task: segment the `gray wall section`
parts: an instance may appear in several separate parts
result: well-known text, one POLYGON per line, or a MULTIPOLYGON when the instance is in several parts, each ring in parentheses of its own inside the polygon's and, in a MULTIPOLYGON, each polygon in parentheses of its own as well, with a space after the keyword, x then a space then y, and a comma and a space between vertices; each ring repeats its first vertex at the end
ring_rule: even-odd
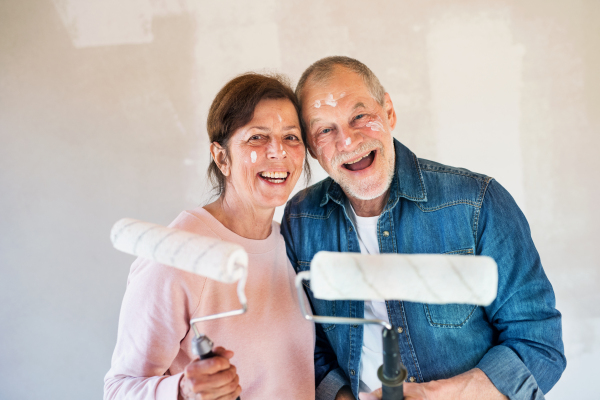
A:
MULTIPOLYGON (((132 257, 113 250, 107 237, 113 221, 126 216, 167 224, 183 209, 205 203, 209 196, 204 172, 209 162, 205 125, 206 113, 214 95, 229 78, 248 70, 267 69, 286 73, 295 82, 305 67, 320 57, 343 53, 367 62, 391 94, 400 120, 394 134, 419 155, 497 176, 523 206, 564 317, 564 335, 569 367, 548 398, 593 399, 593 361, 600 356, 600 275, 595 241, 600 237, 600 215, 593 201, 599 198, 600 98, 600 3, 594 0, 462 1, 393 2, 321 1, 257 2, 242 6, 239 2, 165 1, 135 0, 124 6, 118 1, 26 0, 0 2, 0 314, 0 399, 60 398, 65 399, 99 399, 115 342, 119 309, 132 257), (460 74, 466 68, 474 68, 474 74, 460 74)), ((315 166, 315 179, 323 178, 323 171, 315 166)))

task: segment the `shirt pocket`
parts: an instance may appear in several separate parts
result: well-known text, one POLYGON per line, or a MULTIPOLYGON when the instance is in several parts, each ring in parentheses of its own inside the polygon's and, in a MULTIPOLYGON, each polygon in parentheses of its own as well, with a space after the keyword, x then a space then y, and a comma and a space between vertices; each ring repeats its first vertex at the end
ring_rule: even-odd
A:
MULTIPOLYGON (((428 323, 433 327, 456 329, 463 327, 469 320, 475 312, 478 306, 471 304, 424 304, 424 310, 428 323)), ((461 255, 473 255, 473 249, 468 248, 444 253, 444 254, 461 255)))

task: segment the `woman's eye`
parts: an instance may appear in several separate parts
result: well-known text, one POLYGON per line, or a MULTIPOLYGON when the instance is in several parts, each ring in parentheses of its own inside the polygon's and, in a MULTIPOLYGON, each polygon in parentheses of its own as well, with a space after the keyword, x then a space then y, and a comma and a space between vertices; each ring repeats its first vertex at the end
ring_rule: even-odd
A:
POLYGON ((288 137, 287 135, 287 140, 294 141, 299 141, 299 138, 297 136, 293 135, 289 135, 288 137))
POLYGON ((259 135, 254 135, 250 137, 249 140, 260 140, 261 138, 261 136, 259 135))

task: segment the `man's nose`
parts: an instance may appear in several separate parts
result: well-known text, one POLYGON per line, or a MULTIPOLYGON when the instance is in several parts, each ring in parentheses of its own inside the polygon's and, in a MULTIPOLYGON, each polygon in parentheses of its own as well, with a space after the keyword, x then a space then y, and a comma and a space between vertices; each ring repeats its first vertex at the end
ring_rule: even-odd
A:
POLYGON ((338 133, 337 137, 336 144, 338 151, 349 151, 354 148, 362 141, 362 137, 358 131, 346 125, 347 126, 340 127, 338 133))
POLYGON ((272 138, 269 143, 268 145, 267 156, 269 159, 282 159, 286 157, 286 153, 284 149, 283 142, 282 140, 276 138, 272 138))

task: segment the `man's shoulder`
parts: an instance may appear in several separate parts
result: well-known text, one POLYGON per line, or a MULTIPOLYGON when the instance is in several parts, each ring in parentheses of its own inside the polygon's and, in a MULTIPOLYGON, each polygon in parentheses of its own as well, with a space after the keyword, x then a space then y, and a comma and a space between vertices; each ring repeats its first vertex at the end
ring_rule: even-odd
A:
POLYGON ((486 189, 493 178, 484 174, 471 171, 464 168, 456 167, 425 159, 418 158, 418 162, 427 193, 427 208, 434 207, 453 202, 458 202, 463 201, 475 205, 479 205, 485 193, 486 189))
POLYGON ((321 205, 333 181, 330 177, 328 177, 300 191, 288 201, 285 211, 286 216, 290 217, 294 217, 310 215, 321 215, 324 211, 321 205))

